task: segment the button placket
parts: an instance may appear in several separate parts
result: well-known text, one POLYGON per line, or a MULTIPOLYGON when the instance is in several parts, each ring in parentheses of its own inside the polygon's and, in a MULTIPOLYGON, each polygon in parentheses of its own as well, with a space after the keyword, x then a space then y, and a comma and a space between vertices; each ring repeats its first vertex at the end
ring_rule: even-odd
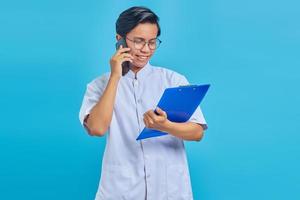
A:
MULTIPOLYGON (((143 118, 142 107, 141 90, 140 92, 141 86, 140 82, 136 79, 134 81, 135 90, 136 104, 136 106, 137 116, 139 120, 139 124, 140 128, 141 131, 144 127, 143 118)), ((146 182, 149 182, 150 175, 149 170, 149 163, 150 165, 149 157, 147 154, 147 141, 142 140, 141 143, 141 145, 143 150, 145 166, 145 174, 146 182)), ((150 185, 148 184, 147 184, 148 186, 150 185)))
POLYGON ((136 98, 137 98, 136 100, 137 112, 139 119, 139 125, 140 130, 143 130, 144 126, 143 119, 143 114, 145 113, 142 113, 142 97, 141 92, 142 94, 141 87, 141 82, 137 79, 135 79, 135 85, 137 89, 136 92, 136 98))

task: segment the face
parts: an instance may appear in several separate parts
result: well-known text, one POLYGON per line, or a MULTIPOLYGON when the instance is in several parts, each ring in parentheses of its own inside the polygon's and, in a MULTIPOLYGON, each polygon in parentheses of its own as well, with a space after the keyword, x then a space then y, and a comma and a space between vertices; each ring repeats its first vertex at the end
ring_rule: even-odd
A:
POLYGON ((145 66, 152 56, 154 54, 155 50, 150 49, 147 43, 140 49, 136 49, 133 40, 138 40, 142 39, 146 41, 151 41, 151 40, 156 38, 157 37, 158 29, 156 24, 146 23, 142 23, 144 24, 139 24, 127 34, 126 39, 127 46, 131 49, 129 53, 134 57, 132 65, 134 69, 138 70, 145 66))

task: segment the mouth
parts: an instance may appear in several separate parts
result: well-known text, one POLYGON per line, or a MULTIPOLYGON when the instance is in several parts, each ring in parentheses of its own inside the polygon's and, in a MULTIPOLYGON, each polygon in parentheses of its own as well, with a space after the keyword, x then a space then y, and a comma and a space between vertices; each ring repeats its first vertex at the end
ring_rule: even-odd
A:
POLYGON ((136 55, 137 59, 137 60, 141 61, 145 61, 148 60, 149 56, 136 55))

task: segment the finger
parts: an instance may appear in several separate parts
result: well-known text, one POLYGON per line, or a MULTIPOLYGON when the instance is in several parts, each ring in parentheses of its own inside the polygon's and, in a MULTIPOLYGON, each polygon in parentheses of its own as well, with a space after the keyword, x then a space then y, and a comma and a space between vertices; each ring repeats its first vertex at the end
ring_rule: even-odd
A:
POLYGON ((129 58, 133 60, 135 58, 130 54, 119 54, 121 55, 117 55, 116 59, 117 57, 118 60, 126 58, 129 58))
POLYGON ((149 124, 149 119, 148 115, 144 114, 144 118, 149 124))
POLYGON ((149 128, 149 124, 147 120, 144 118, 143 119, 145 126, 145 127, 149 128))
POLYGON ((148 111, 146 111, 143 115, 144 117, 149 113, 147 112, 152 111, 150 110, 148 111))
POLYGON ((121 49, 121 47, 117 50, 116 55, 118 55, 122 53, 130 51, 130 48, 126 47, 124 48, 122 47, 121 49))
POLYGON ((155 123, 162 122, 166 119, 166 115, 162 114, 164 115, 159 115, 155 114, 152 110, 151 114, 149 111, 149 116, 151 116, 151 118, 155 123))
POLYGON ((154 119, 149 115, 147 115, 146 118, 147 119, 150 126, 152 126, 156 123, 156 119, 154 119))
POLYGON ((157 106, 156 111, 159 115, 162 115, 163 113, 163 111, 158 107, 157 106))
POLYGON ((166 116, 166 112, 161 109, 158 107, 157 106, 156 110, 158 114, 162 116, 166 116))
POLYGON ((152 111, 150 110, 146 112, 142 115, 145 117, 149 115, 149 111, 150 112, 152 111))
POLYGON ((122 63, 126 61, 128 61, 132 63, 134 61, 130 58, 122 58, 121 61, 122 63))
POLYGON ((148 117, 146 116, 150 117, 150 113, 154 111, 152 110, 150 110, 146 112, 143 114, 144 117, 148 117))
POLYGON ((147 116, 151 118, 152 121, 156 122, 158 120, 158 116, 155 114, 153 110, 152 110, 148 112, 147 115, 147 116))
POLYGON ((145 117, 147 121, 149 124, 149 125, 153 125, 154 123, 153 119, 148 115, 145 116, 145 117))
POLYGON ((135 58, 129 53, 123 53, 119 55, 125 57, 129 57, 133 59, 135 58))
POLYGON ((121 61, 122 62, 126 61, 124 60, 132 62, 134 58, 129 54, 124 55, 122 54, 117 56, 117 60, 121 61))

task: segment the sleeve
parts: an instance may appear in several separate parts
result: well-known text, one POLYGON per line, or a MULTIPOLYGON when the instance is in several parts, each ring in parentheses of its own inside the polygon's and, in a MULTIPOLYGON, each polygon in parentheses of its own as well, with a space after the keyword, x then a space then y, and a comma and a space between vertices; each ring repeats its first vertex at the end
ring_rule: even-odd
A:
MULTIPOLYGON (((199 105, 191 117, 188 121, 191 122, 193 122, 201 125, 205 131, 208 127, 206 121, 199 105)), ((180 86, 189 85, 189 83, 185 76, 178 74, 178 76, 176 76, 175 81, 176 86, 180 86)))
POLYGON ((84 125, 84 121, 86 117, 99 100, 102 95, 107 84, 107 80, 106 76, 102 76, 102 77, 96 79, 89 83, 87 86, 83 99, 79 114, 79 119, 81 124, 84 125))

